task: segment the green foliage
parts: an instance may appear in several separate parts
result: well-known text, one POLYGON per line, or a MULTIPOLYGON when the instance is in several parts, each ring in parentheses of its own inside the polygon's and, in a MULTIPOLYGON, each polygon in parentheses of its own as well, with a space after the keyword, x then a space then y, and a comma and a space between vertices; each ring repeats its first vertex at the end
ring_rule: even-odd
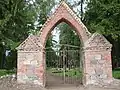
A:
POLYGON ((120 4, 119 0, 90 0, 89 4, 88 2, 88 7, 86 12, 85 15, 85 19, 84 21, 91 32, 96 32, 96 31, 101 33, 107 36, 111 36, 114 39, 118 39, 120 35, 120 16, 119 18, 120 14, 120 4))
POLYGON ((53 7, 54 3, 54 1, 52 0, 33 0, 1 0, 0 3, 0 36, 0 65, 2 65, 3 59, 5 53, 4 49, 7 48, 8 48, 12 51, 10 56, 7 56, 6 59, 7 60, 6 64, 6 68, 11 68, 16 67, 16 53, 15 49, 20 43, 26 39, 29 34, 37 34, 41 27, 38 26, 42 25, 44 25, 43 24, 47 18, 48 14, 50 13, 50 9, 53 7), (4 45, 3 46, 3 41, 6 44, 4 45), (39 23, 37 24, 35 23, 39 21, 39 23))
POLYGON ((4 0, 0 1, 0 13, 1 11, 0 20, 0 42, 5 42, 5 46, 7 47, 11 47, 11 49, 14 49, 18 44, 18 42, 20 42, 24 40, 28 35, 28 31, 31 29, 34 29, 34 16, 31 17, 30 13, 34 13, 33 10, 29 10, 31 9, 30 4, 29 4, 23 0, 4 0), (29 26, 30 25, 32 26, 29 26))
POLYGON ((5 68, 8 69, 12 69, 17 68, 17 63, 16 65, 17 61, 16 63, 17 57, 17 52, 15 51, 11 51, 10 55, 8 56, 6 56, 6 61, 5 68))
MULTIPOLYGON (((60 31, 60 37, 59 35, 60 40, 60 44, 66 44, 76 46, 78 46, 79 48, 80 44, 80 39, 78 35, 74 29, 72 27, 65 23, 62 23, 58 26, 60 31)), ((67 48, 70 49, 72 48, 67 48)), ((74 47, 74 49, 75 49, 75 48, 74 47)), ((78 49, 78 48, 77 47, 77 49, 78 49)))
POLYGON ((40 29, 47 19, 52 12, 51 10, 54 6, 55 4, 55 0, 36 0, 36 4, 35 4, 37 11, 38 16, 37 20, 39 24, 37 25, 38 31, 40 29))
POLYGON ((1 12, 0 17, 0 53, 1 51, 0 56, 0 67, 5 66, 7 66, 4 68, 11 68, 16 67, 16 63, 13 62, 16 62, 16 54, 14 54, 15 49, 20 43, 21 42, 27 37, 29 33, 28 32, 29 30, 34 29, 35 16, 37 15, 30 3, 25 0, 1 0, 0 3, 0 14, 1 12), (6 65, 3 65, 3 61, 5 60, 5 49, 7 49, 12 50, 11 55, 11 56, 6 57, 7 63, 6 61, 6 65), (2 43, 4 42, 5 44, 2 43))
POLYGON ((110 42, 113 46, 112 51, 113 65, 114 67, 118 67, 120 64, 119 60, 120 56, 119 51, 120 53, 120 46, 119 48, 120 40, 120 1, 118 0, 90 0, 88 3, 88 4, 85 14, 84 22, 89 30, 90 32, 95 33, 93 32, 98 32, 104 35, 110 42), (116 59, 113 58, 116 57, 116 59))
POLYGON ((47 67, 57 67, 58 59, 57 58, 58 58, 58 56, 57 53, 52 49, 51 50, 50 49, 46 51, 46 65, 47 65, 47 67), (50 51, 49 50, 50 50, 50 51))

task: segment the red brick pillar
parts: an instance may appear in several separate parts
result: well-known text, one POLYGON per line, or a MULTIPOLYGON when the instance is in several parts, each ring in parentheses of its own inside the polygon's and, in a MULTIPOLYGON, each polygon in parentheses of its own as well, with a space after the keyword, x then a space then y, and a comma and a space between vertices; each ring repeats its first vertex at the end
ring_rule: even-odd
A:
POLYGON ((106 84, 112 82, 112 72, 111 57, 111 49, 112 45, 101 35, 97 33, 96 33, 85 43, 84 52, 84 84, 87 85, 89 84, 100 85, 106 84))

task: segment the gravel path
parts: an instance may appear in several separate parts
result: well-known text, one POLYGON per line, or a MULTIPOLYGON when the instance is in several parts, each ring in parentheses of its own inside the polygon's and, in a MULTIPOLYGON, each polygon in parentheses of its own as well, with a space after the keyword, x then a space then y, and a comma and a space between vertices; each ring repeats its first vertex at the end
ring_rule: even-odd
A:
POLYGON ((45 88, 39 87, 41 86, 26 84, 27 85, 22 84, 18 84, 16 81, 16 79, 11 76, 9 76, 7 77, 1 78, 0 81, 0 90, 120 90, 120 82, 119 80, 115 80, 111 85, 102 87, 92 86, 83 87, 82 85, 80 86, 79 84, 79 86, 67 84, 69 85, 66 84, 64 85, 62 84, 63 82, 59 80, 61 79, 57 78, 58 79, 51 77, 53 76, 48 76, 49 79, 48 80, 47 87, 45 88))

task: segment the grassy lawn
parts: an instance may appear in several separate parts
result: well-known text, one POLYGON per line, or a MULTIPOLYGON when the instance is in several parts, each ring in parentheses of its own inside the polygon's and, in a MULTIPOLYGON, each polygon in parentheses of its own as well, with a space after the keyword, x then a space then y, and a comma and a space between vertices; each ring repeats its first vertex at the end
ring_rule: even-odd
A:
MULTIPOLYGON (((66 69, 65 76, 72 77, 82 77, 82 72, 78 71, 80 70, 76 68, 77 69, 73 69, 67 70, 66 69)), ((61 69, 59 70, 55 68, 50 68, 46 70, 48 71, 47 72, 53 73, 55 75, 60 76, 64 76, 64 71, 61 69)), ((2 69, 0 71, 0 76, 6 75, 10 74, 8 75, 14 74, 16 73, 12 70, 8 70, 2 69)), ((120 79, 120 68, 116 68, 118 69, 114 69, 113 72, 113 77, 117 79, 120 79)))
POLYGON ((11 75, 15 73, 13 70, 9 70, 1 69, 0 72, 0 76, 9 75, 11 75))
POLYGON ((120 68, 116 68, 118 69, 114 69, 113 72, 113 77, 117 79, 120 79, 120 68))
POLYGON ((53 73, 54 75, 61 76, 65 76, 63 75, 70 77, 82 77, 82 73, 83 72, 79 71, 79 69, 75 68, 77 69, 72 69, 64 71, 62 70, 63 69, 59 70, 55 68, 51 68, 47 69, 47 72, 53 73))
MULTIPOLYGON (((82 77, 82 72, 79 71, 79 69, 69 69, 71 70, 66 70, 65 75, 65 76, 72 77, 82 77)), ((64 72, 61 68, 61 70, 59 70, 55 68, 50 68, 48 69, 47 70, 47 71, 55 75, 60 76, 64 76, 64 72)), ((120 79, 120 68, 116 69, 114 69, 113 72, 113 77, 117 79, 120 79)))

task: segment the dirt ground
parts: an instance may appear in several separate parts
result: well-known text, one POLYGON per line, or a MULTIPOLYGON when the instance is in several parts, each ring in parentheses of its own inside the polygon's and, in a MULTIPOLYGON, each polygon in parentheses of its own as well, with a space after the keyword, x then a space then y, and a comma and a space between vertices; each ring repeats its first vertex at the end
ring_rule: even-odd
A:
POLYGON ((0 90, 120 90, 120 81, 118 80, 117 80, 112 84, 108 86, 104 86, 100 87, 96 86, 92 86, 92 85, 85 87, 81 85, 67 84, 63 84, 63 80, 62 82, 60 78, 56 78, 50 75, 50 76, 47 77, 47 84, 46 88, 43 88, 39 86, 30 84, 28 85, 29 84, 24 85, 26 84, 19 84, 15 81, 17 80, 11 76, 10 76, 3 78, 0 79, 0 90))

